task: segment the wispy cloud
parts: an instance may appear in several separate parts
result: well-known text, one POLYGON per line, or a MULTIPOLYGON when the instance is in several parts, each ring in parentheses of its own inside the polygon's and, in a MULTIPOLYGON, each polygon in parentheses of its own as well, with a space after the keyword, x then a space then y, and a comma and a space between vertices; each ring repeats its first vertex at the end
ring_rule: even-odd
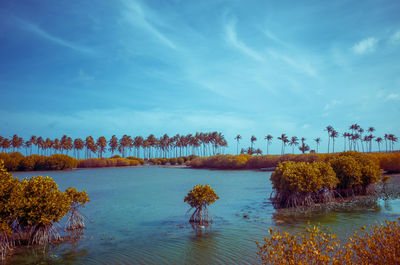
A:
POLYGON ((393 94, 389 94, 386 99, 389 100, 400 100, 400 94, 398 93, 391 93, 393 94))
POLYGON ((226 38, 229 44, 241 51, 241 52, 254 59, 258 61, 264 61, 264 58, 257 52, 249 47, 237 37, 236 28, 236 23, 237 23, 236 19, 232 19, 226 24, 225 28, 226 32, 226 38))
POLYGON ((14 19, 21 28, 30 32, 40 37, 58 45, 69 48, 76 51, 86 53, 90 53, 94 52, 90 49, 76 44, 51 34, 37 25, 31 22, 17 18, 14 17, 14 19))
POLYGON ((143 29, 156 38, 162 43, 172 49, 177 49, 176 44, 152 24, 161 24, 159 23, 154 23, 154 16, 151 15, 147 8, 137 2, 125 1, 126 9, 123 14, 124 18, 128 21, 134 25, 143 29))
POLYGON ((353 45, 352 49, 354 53, 359 54, 363 54, 367 53, 372 52, 374 51, 376 46, 379 40, 373 37, 369 37, 369 38, 364 39, 357 43, 353 45))
POLYGON ((307 62, 307 60, 302 59, 297 56, 291 56, 288 54, 302 54, 289 42, 284 41, 268 30, 263 29, 261 30, 268 39, 274 42, 279 45, 279 47, 283 48, 285 52, 269 49, 268 54, 282 61, 293 68, 300 72, 302 72, 310 76, 314 77, 318 77, 317 71, 313 68, 311 64, 307 62))
POLYGON ((298 60, 296 60, 292 58, 282 54, 275 51, 269 51, 269 54, 274 57, 279 58, 277 59, 281 60, 290 66, 294 68, 298 71, 305 73, 310 76, 314 77, 318 77, 318 76, 315 70, 310 64, 306 62, 302 62, 298 60))
POLYGON ((398 30, 398 31, 394 33, 391 37, 391 39, 392 41, 398 43, 396 42, 400 42, 400 30, 398 30))
POLYGON ((332 101, 328 103, 324 106, 324 110, 327 111, 338 105, 342 103, 340 100, 332 100, 332 101))

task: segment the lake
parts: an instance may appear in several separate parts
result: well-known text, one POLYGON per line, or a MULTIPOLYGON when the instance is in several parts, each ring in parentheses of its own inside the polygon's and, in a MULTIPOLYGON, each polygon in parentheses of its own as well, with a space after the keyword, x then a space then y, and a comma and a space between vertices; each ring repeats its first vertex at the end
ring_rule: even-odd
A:
POLYGON ((360 204, 350 205, 332 210, 323 209, 305 213, 283 210, 275 210, 268 199, 273 187, 269 180, 271 172, 249 171, 233 171, 199 170, 181 168, 135 167, 123 168, 81 169, 69 171, 25 172, 12 173, 17 177, 27 177, 41 175, 53 177, 62 190, 70 186, 87 190, 91 201, 82 211, 87 218, 85 237, 73 245, 66 243, 58 245, 45 251, 35 248, 19 250, 8 262, 12 264, 254 264, 258 263, 256 240, 260 241, 265 237, 270 226, 275 226, 284 231, 292 232, 301 230, 309 223, 323 225, 343 238, 363 225, 375 224, 384 220, 396 220, 400 215, 400 200, 382 201, 384 200, 366 201, 360 204), (221 198, 208 208, 215 221, 212 225, 203 229, 193 229, 189 222, 189 207, 183 200, 185 196, 196 184, 210 184, 221 198))

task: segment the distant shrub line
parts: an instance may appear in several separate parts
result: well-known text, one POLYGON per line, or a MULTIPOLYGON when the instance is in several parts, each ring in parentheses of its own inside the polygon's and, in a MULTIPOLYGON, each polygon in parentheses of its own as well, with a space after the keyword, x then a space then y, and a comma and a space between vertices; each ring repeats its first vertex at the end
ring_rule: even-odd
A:
MULTIPOLYGON (((209 157, 197 157, 191 160, 189 164, 192 168, 225 169, 251 169, 272 168, 277 167, 279 163, 286 161, 303 162, 320 162, 318 161, 326 162, 339 154, 315 154, 304 154, 294 155, 290 154, 280 155, 266 155, 256 156, 243 154, 239 155, 217 155, 209 157)), ((394 153, 374 153, 362 154, 373 160, 380 168, 389 173, 393 173, 400 172, 400 153, 396 152, 394 153)))
POLYGON ((70 156, 62 154, 54 154, 50 156, 35 155, 25 156, 18 152, 14 152, 12 153, 0 153, 0 160, 3 160, 5 168, 9 171, 25 171, 48 170, 63 170, 77 168, 91 168, 114 167, 137 166, 146 164, 155 165, 182 165, 189 161, 196 156, 192 156, 173 158, 155 158, 147 160, 131 156, 132 157, 123 158, 118 155, 116 155, 110 158, 100 158, 76 159, 70 156))

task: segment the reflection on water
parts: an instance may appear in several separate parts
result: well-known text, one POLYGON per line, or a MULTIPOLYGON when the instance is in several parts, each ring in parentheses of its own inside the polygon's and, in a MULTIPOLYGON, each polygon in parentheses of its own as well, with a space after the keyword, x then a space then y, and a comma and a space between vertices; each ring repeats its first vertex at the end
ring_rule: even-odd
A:
POLYGON ((35 248, 20 249, 8 262, 12 264, 200 264, 258 264, 256 241, 260 241, 266 235, 269 226, 275 226, 282 230, 292 232, 301 230, 308 224, 321 224, 342 238, 346 237, 361 226, 398 218, 400 211, 400 200, 365 199, 333 206, 316 208, 305 211, 297 211, 284 209, 274 210, 269 200, 272 187, 269 181, 270 173, 254 171, 222 171, 156 168, 109 168, 105 169, 89 169, 61 172, 26 172, 13 174, 20 177, 44 174, 53 176, 62 189, 71 186, 87 190, 91 201, 83 211, 89 220, 84 238, 75 244, 61 244, 46 250, 35 248), (210 226, 201 227, 189 225, 188 205, 183 202, 184 197, 195 184, 210 184, 221 198, 209 208, 215 222, 210 226))

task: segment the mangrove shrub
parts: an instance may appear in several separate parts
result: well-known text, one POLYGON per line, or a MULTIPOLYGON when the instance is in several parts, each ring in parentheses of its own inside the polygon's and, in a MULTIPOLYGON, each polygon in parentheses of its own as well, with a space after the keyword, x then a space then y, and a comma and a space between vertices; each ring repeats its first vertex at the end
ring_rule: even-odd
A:
POLYGON ((339 180, 339 183, 336 190, 344 196, 364 194, 368 193, 367 192, 367 188, 372 184, 378 183, 382 175, 382 171, 374 160, 374 159, 369 156, 354 151, 352 152, 343 152, 336 156, 332 157, 329 161, 337 176, 339 180))
MULTIPOLYGON (((70 212, 73 214, 77 212, 77 208, 82 206, 89 201, 86 191, 80 192, 73 188, 69 188, 64 192, 60 191, 58 186, 52 178, 40 176, 20 180, 14 177, 4 168, 3 161, 0 159, 0 247, 1 255, 3 258, 14 245, 29 245, 33 244, 46 245, 55 240, 59 240, 60 236, 54 225, 70 212)), ((82 225, 82 221, 79 214, 74 214, 72 218, 71 222, 78 222, 82 225)))
POLYGON ((184 201, 188 203, 191 207, 191 209, 195 209, 189 221, 192 223, 196 223, 201 225, 211 223, 212 219, 208 211, 208 206, 216 201, 219 197, 212 188, 208 185, 204 185, 197 184, 199 185, 194 186, 192 190, 185 196, 184 201))
POLYGON ((311 163, 305 162, 299 162, 287 161, 279 164, 272 174, 270 178, 272 182, 275 192, 272 198, 273 203, 275 207, 287 207, 308 206, 313 204, 316 202, 326 202, 333 199, 332 191, 336 186, 339 181, 337 178, 335 173, 330 165, 324 162, 315 162, 311 163))

